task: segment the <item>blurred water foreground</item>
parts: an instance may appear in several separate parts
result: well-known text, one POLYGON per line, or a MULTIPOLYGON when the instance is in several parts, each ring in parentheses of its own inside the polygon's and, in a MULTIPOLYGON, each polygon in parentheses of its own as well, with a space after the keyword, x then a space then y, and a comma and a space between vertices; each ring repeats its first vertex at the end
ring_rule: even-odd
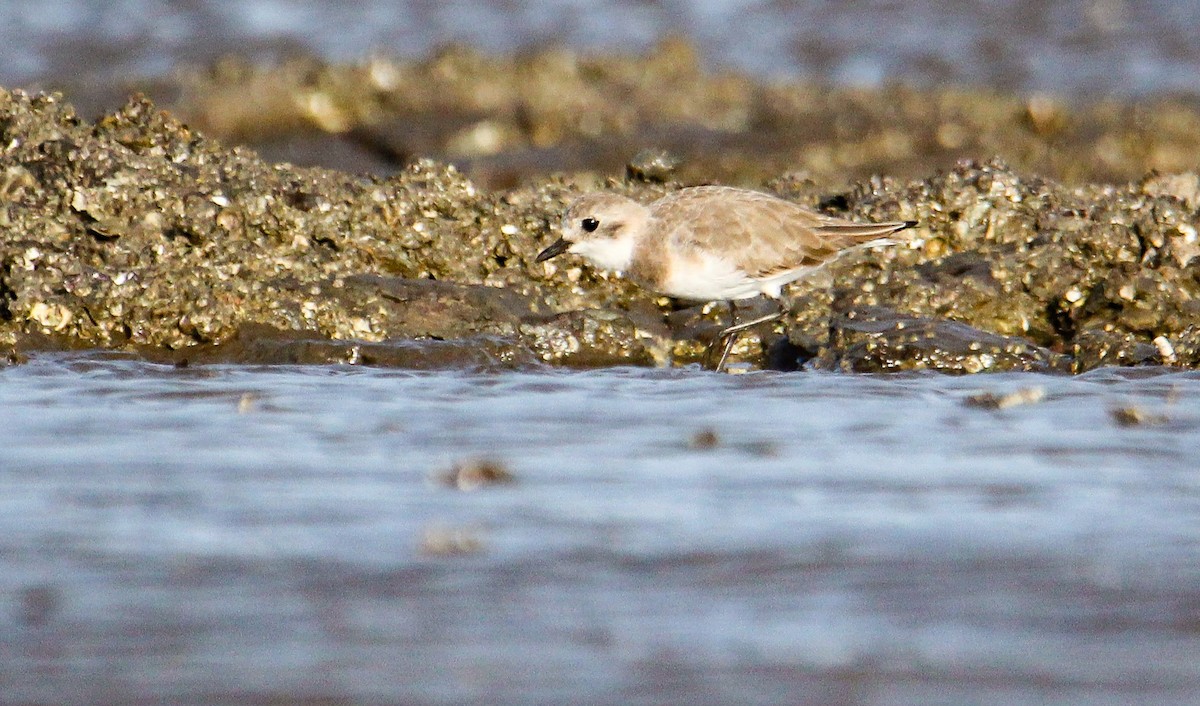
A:
POLYGON ((1045 96, 1021 97, 986 91, 834 88, 704 70, 691 43, 669 38, 644 55, 582 55, 561 48, 497 57, 452 47, 418 62, 376 57, 351 65, 300 57, 264 67, 233 59, 137 85, 147 93, 93 120, 79 115, 67 96, 6 90, 1 94, 0 341, 14 359, 38 349, 110 348, 164 361, 359 362, 410 367, 665 364, 698 361, 723 312, 656 297, 568 258, 535 265, 532 257, 553 239, 562 208, 580 190, 610 188, 647 200, 685 183, 730 183, 766 189, 834 214, 865 219, 913 219, 921 222, 907 245, 848 257, 791 290, 790 313, 780 327, 743 338, 736 353, 745 366, 855 370, 1086 370, 1105 365, 1196 365, 1200 358, 1196 215, 1200 182, 1192 169, 1200 152, 1200 110, 1183 99, 1074 105, 1045 96))
POLYGON ((27 364, 0 368, 0 557, 0 704, 15 706, 345 704, 879 704, 1196 704, 1200 686, 1200 373, 1112 367, 1075 376, 1012 372, 984 376, 755 373, 723 376, 679 369, 612 368, 584 371, 416 371, 360 366, 170 366, 92 353, 34 354, 27 364))

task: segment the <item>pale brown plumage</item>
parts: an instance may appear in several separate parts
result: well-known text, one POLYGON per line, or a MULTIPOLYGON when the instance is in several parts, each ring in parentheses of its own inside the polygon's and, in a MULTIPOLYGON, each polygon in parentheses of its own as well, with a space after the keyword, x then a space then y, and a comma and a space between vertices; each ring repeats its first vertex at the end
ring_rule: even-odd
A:
POLYGON ((688 221, 704 224, 704 232, 721 234, 715 238, 697 239, 695 230, 678 230, 673 232, 675 247, 686 250, 700 250, 736 261, 749 278, 764 279, 792 270, 819 266, 849 248, 880 239, 914 223, 908 222, 857 223, 818 213, 788 201, 760 192, 724 186, 704 186, 685 189, 668 194, 651 205, 656 221, 688 221))
MULTIPOLYGON (((736 324, 734 301, 763 294, 779 300, 782 287, 850 250, 888 242, 886 236, 916 224, 912 221, 857 223, 821 214, 769 194, 731 187, 707 186, 681 189, 646 206, 616 194, 602 192, 583 195, 569 207, 562 220, 562 237, 536 256, 539 263, 566 252, 576 253, 602 269, 622 271, 644 286, 669 296, 704 301, 727 300, 736 324)), ((779 315, 729 327, 723 337, 779 315)), ((730 338, 717 369, 723 366, 734 339, 730 338)))

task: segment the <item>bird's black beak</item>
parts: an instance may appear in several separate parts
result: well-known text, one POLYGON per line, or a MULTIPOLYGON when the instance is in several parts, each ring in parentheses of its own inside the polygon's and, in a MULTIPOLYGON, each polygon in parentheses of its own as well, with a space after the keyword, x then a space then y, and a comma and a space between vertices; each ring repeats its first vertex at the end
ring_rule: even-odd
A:
POLYGON ((540 252, 535 259, 535 263, 540 263, 563 253, 570 247, 571 243, 561 237, 552 244, 540 252))

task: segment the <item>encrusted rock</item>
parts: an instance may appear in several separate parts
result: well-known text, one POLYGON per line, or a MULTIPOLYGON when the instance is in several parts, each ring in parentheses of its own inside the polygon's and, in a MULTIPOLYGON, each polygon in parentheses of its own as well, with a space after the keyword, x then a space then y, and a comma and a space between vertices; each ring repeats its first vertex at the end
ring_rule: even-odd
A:
POLYGON ((415 64, 378 57, 351 67, 302 58, 269 68, 232 61, 186 76, 177 111, 228 140, 274 140, 303 129, 356 145, 387 165, 377 177, 269 162, 248 148, 222 145, 139 97, 91 124, 57 96, 0 90, 0 346, 15 351, 41 346, 102 347, 168 359, 380 362, 400 365, 665 364, 697 360, 719 322, 713 313, 671 314, 682 307, 570 257, 535 264, 534 255, 556 238, 561 210, 580 191, 607 187, 646 202, 686 183, 725 182, 765 188, 833 215, 866 220, 913 219, 920 223, 895 247, 854 252, 787 289, 786 345, 763 330, 742 339, 735 353, 751 366, 792 367, 821 350, 813 365, 858 370, 932 368, 959 372, 1146 364, 1200 365, 1200 178, 1190 172, 1200 147, 1200 112, 1182 102, 1073 108, 1050 99, 891 87, 871 92, 790 84, 761 86, 744 76, 706 73, 688 43, 670 39, 643 57, 582 57, 559 49, 512 57, 486 57, 455 47, 415 64), (420 155, 458 160, 493 191, 455 167, 420 155))

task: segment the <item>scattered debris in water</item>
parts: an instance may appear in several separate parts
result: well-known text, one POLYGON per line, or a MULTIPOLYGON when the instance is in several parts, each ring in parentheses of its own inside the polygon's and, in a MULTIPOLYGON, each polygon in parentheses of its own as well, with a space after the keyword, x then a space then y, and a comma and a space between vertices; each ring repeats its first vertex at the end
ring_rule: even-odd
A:
POLYGON ((1000 393, 989 391, 971 394, 962 401, 965 406, 983 409, 1000 410, 1027 404, 1034 404, 1042 401, 1045 396, 1045 390, 1041 387, 1022 388, 1006 393, 1000 393))
POLYGON ((693 435, 689 443, 690 448, 696 450, 708 450, 716 448, 720 445, 721 441, 716 431, 711 428, 706 428, 698 431, 693 435))
POLYGON ((515 477, 500 461, 476 458, 458 462, 449 469, 438 474, 435 479, 439 484, 462 491, 471 491, 478 490, 486 486, 510 484, 515 482, 515 477))
POLYGON ((484 550, 484 544, 476 529, 464 527, 450 527, 442 525, 433 525, 426 528, 423 534, 419 551, 425 556, 457 556, 477 554, 484 550))
POLYGON ((61 590, 53 584, 35 584, 23 588, 19 593, 19 620, 23 625, 35 627, 44 625, 52 620, 62 609, 63 599, 61 590))
POLYGON ((259 399, 258 395, 248 392, 242 395, 239 400, 237 410, 239 414, 244 414, 255 410, 259 399))
POLYGON ((1128 405, 1111 408, 1110 414, 1114 422, 1121 427, 1160 425, 1168 423, 1170 419, 1166 414, 1151 412, 1135 405, 1128 405))

